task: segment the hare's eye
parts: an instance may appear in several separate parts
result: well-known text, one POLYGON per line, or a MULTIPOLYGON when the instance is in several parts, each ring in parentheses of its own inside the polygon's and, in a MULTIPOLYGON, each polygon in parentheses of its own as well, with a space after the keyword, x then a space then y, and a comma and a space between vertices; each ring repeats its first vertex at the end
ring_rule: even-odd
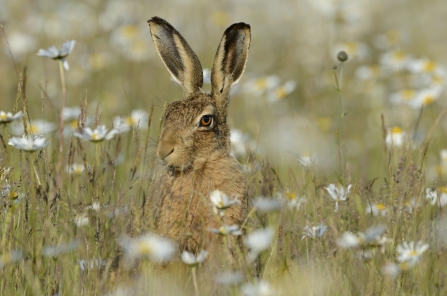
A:
POLYGON ((201 118, 200 122, 200 126, 205 127, 207 127, 211 125, 213 121, 213 117, 210 115, 205 115, 201 118))

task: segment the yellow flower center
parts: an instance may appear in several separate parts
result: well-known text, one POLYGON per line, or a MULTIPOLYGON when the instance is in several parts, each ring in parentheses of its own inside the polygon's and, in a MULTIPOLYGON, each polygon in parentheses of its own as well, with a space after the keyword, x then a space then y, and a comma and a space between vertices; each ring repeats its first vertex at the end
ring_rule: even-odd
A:
POLYGON ((217 11, 219 12, 214 13, 212 17, 212 21, 219 27, 226 27, 229 22, 229 17, 227 13, 222 11, 217 11))
POLYGON ((138 39, 133 42, 132 43, 132 47, 131 47, 133 52, 136 53, 144 53, 146 51, 147 47, 146 43, 142 39, 138 39))
POLYGON ((289 192, 285 193, 285 196, 290 200, 295 200, 297 197, 296 193, 292 192, 289 192))
POLYGON ((391 131, 392 134, 399 134, 403 132, 401 128, 396 126, 392 128, 391 131))
POLYGON ((328 131, 332 125, 332 121, 330 117, 322 116, 324 117, 320 117, 317 119, 317 123, 320 129, 320 130, 324 131, 328 131))
POLYGON ((136 247, 138 254, 143 255, 148 255, 152 254, 153 250, 152 246, 149 244, 145 242, 140 242, 142 243, 138 243, 137 248, 136 247))
POLYGON ((447 193, 447 187, 445 186, 443 186, 439 188, 442 193, 447 193))
POLYGON ((69 124, 70 128, 75 129, 77 128, 78 124, 77 120, 72 120, 74 121, 70 121, 69 124))
POLYGON ((286 91, 284 87, 281 87, 276 90, 275 89, 275 94, 278 99, 281 99, 285 97, 286 95, 287 97, 288 92, 286 91))
POLYGON ((387 32, 386 35, 387 40, 392 44, 397 44, 399 42, 400 38, 400 32, 396 30, 391 30, 387 32))
POLYGON ((267 78, 260 78, 255 81, 255 85, 257 88, 262 90, 266 89, 267 85, 267 78))
POLYGON ((431 72, 435 70, 436 66, 436 64, 432 61, 429 61, 425 62, 423 66, 423 70, 426 72, 431 72))
POLYGON ((401 95, 404 100, 410 100, 415 96, 415 92, 414 90, 406 89, 401 91, 401 95))
POLYGON ((137 34, 138 30, 136 26, 128 25, 124 27, 123 27, 121 31, 122 34, 124 38, 131 39, 135 38, 137 34))
POLYGON ((19 194, 17 192, 13 191, 14 192, 9 192, 8 195, 9 199, 12 200, 16 200, 19 196, 19 194))
POLYGON ((0 114, 0 120, 5 120, 7 118, 6 114, 0 114))
POLYGON ((392 56, 394 60, 397 60, 395 61, 399 62, 405 59, 406 56, 405 53, 404 53, 400 51, 396 51, 398 52, 394 52, 392 56))
POLYGON ((416 251, 414 250, 410 252, 409 253, 408 255, 412 257, 417 256, 420 254, 416 251))
POLYGON ((37 125, 31 124, 29 128, 30 132, 30 133, 35 134, 39 133, 39 127, 37 125))
POLYGON ((423 100, 423 105, 427 105, 435 101, 435 98, 433 96, 429 95, 427 95, 423 100))
POLYGON ((384 204, 380 203, 378 204, 376 204, 376 206, 377 210, 382 211, 386 209, 386 206, 384 204))
POLYGON ((354 54, 359 52, 359 47, 358 43, 354 42, 349 42, 345 44, 347 50, 349 54, 354 54))
POLYGON ((228 233, 225 227, 223 226, 222 225, 219 229, 219 233, 224 234, 222 235, 226 235, 228 233))
POLYGON ((98 137, 97 133, 93 133, 92 136, 92 140, 97 140, 98 138, 98 137))
POLYGON ((134 126, 137 124, 137 121, 133 118, 130 116, 129 116, 125 118, 125 122, 129 125, 134 126))

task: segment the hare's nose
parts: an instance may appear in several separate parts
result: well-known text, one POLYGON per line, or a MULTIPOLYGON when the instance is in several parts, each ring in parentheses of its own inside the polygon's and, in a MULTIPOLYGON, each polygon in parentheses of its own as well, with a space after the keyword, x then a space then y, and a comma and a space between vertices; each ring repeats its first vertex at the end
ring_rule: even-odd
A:
POLYGON ((159 147, 163 149, 158 149, 157 155, 161 160, 165 160, 165 158, 166 158, 174 152, 174 148, 168 147, 159 147))

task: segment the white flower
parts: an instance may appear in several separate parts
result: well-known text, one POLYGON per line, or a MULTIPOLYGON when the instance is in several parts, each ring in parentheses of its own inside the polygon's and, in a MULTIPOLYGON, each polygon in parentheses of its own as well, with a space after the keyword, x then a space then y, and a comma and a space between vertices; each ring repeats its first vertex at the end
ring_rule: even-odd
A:
POLYGON ((396 126, 395 127, 388 129, 388 132, 386 138, 386 143, 388 147, 401 147, 404 143, 406 139, 406 134, 400 127, 396 126))
POLYGON ((407 67, 411 72, 416 73, 433 73, 443 68, 441 66, 437 64, 433 61, 426 58, 422 58, 424 59, 413 59, 409 60, 407 67))
POLYGON ((298 156, 297 156, 299 164, 303 167, 306 168, 312 167, 311 166, 316 163, 317 159, 317 155, 316 154, 304 153, 298 156))
POLYGON ((249 136, 241 131, 236 129, 232 129, 230 133, 231 149, 231 154, 236 157, 243 156, 246 154, 246 145, 249 140, 249 136))
POLYGON ((204 69, 203 70, 203 83, 206 84, 210 84, 211 82, 211 70, 206 68, 204 69))
POLYGON ((89 220, 88 216, 84 213, 79 215, 78 215, 74 218, 74 222, 77 227, 81 227, 85 226, 89 224, 89 220))
POLYGON ((401 269, 398 264, 392 263, 386 263, 382 268, 382 273, 385 275, 390 277, 394 279, 395 278, 401 273, 401 269))
POLYGON ((153 234, 146 234, 136 238, 131 238, 126 236, 120 239, 119 243, 123 248, 128 258, 133 260, 139 258, 147 258, 155 262, 164 262, 170 260, 175 254, 177 249, 176 244, 172 241, 166 238, 153 234))
POLYGON ((74 132, 74 136, 81 139, 85 141, 98 142, 100 142, 104 140, 108 140, 112 139, 115 135, 119 133, 117 129, 112 129, 109 133, 105 125, 98 125, 93 131, 88 127, 84 128, 82 133, 74 132))
POLYGON ((250 249, 248 256, 249 261, 252 262, 258 255, 260 253, 266 250, 271 246, 275 232, 272 228, 263 228, 265 229, 260 229, 253 232, 249 234, 244 238, 244 245, 250 249))
POLYGON ((211 193, 210 198, 213 205, 213 209, 216 214, 218 213, 222 216, 224 216, 225 210, 233 205, 240 204, 239 200, 229 198, 228 196, 219 190, 215 190, 211 193))
POLYGON ((410 243, 404 242, 400 245, 399 244, 396 250, 398 254, 398 256, 397 260, 400 262, 405 262, 407 263, 409 268, 413 267, 420 259, 423 253, 429 248, 429 244, 425 244, 421 241, 418 241, 415 245, 415 241, 411 241, 410 243))
MULTIPOLYGON (((44 121, 46 120, 35 120, 28 126, 28 130, 30 134, 37 135, 47 134, 52 132, 57 129, 57 125, 55 123, 44 121)), ((18 135, 23 135, 24 133, 24 126, 22 125, 18 125, 13 128, 13 134, 18 135)))
POLYGON ((413 100, 409 102, 410 106, 415 109, 419 109, 424 106, 431 104, 439 98, 441 94, 441 89, 437 88, 429 88, 420 91, 417 93, 413 100))
POLYGON ((277 295, 276 291, 275 291, 269 283, 261 280, 255 283, 248 283, 243 285, 241 289, 243 295, 246 296, 264 296, 277 295))
POLYGON ((63 117, 64 121, 70 121, 74 120, 77 122, 78 119, 81 114, 81 110, 80 107, 65 107, 63 111, 63 117))
POLYGON ((267 76, 254 79, 251 80, 244 84, 244 91, 249 94, 251 94, 255 96, 257 96, 261 95, 267 91, 273 90, 275 88, 279 85, 280 80, 278 76, 272 75, 271 76, 267 76))
POLYGON ((386 229, 386 227, 382 225, 377 225, 379 226, 374 226, 367 229, 365 233, 360 232, 356 235, 350 232, 343 233, 342 237, 337 240, 337 244, 342 248, 346 248, 346 249, 350 248, 359 247, 370 247, 383 246, 389 240, 382 236, 386 229))
POLYGON ((260 197, 256 197, 253 202, 253 206, 261 213, 266 213, 274 211, 278 211, 282 208, 283 204, 281 200, 270 198, 260 197))
POLYGON ((415 99, 416 95, 416 91, 415 91, 411 89, 405 89, 400 91, 392 93, 391 92, 390 99, 389 99, 392 104, 399 104, 404 103, 409 104, 415 99))
POLYGON ((7 253, 3 253, 0 257, 0 269, 1 269, 6 265, 22 260, 24 258, 23 253, 22 251, 18 250, 14 250, 7 253))
POLYGON ((325 188, 335 202, 335 208, 334 212, 337 212, 339 208, 338 203, 338 202, 342 201, 346 201, 349 197, 352 186, 351 184, 346 187, 348 188, 341 186, 337 188, 334 184, 330 184, 329 186, 325 188))
POLYGON ((222 225, 221 227, 217 228, 209 228, 208 231, 222 235, 241 235, 242 233, 242 231, 240 230, 238 225, 230 225, 232 226, 226 225, 222 225))
POLYGON ((188 252, 189 251, 184 250, 181 255, 181 260, 186 264, 191 266, 195 266, 203 262, 206 258, 208 254, 208 252, 204 250, 200 250, 202 251, 196 256, 192 253, 188 252))
POLYGON ((283 85, 275 89, 267 94, 267 100, 272 103, 280 100, 287 96, 295 90, 296 86, 296 82, 292 80, 289 80, 283 85))
POLYGON ((48 57, 48 58, 61 60, 65 69, 65 70, 69 70, 69 66, 68 63, 65 58, 70 54, 74 47, 76 42, 75 40, 71 40, 66 42, 65 42, 59 50, 54 46, 52 46, 47 50, 39 49, 38 53, 36 54, 39 56, 48 57))
POLYGON ((437 189, 439 190, 435 190, 428 188, 426 190, 426 199, 430 200, 432 206, 433 205, 437 205, 440 207, 444 207, 447 203, 447 188, 446 186, 442 186, 437 189))
POLYGON ((110 42, 114 49, 118 50, 124 57, 132 61, 137 62, 147 60, 150 56, 149 45, 150 47, 149 41, 146 35, 146 26, 140 25, 126 24, 116 28, 111 34, 110 42))
POLYGON ((310 227, 306 225, 304 228, 302 239, 306 238, 307 237, 312 238, 314 239, 318 237, 322 237, 325 232, 326 232, 327 228, 328 227, 322 224, 321 224, 319 225, 310 227))
POLYGON ((8 142, 8 145, 10 145, 18 149, 30 152, 33 152, 41 149, 47 146, 50 143, 44 137, 27 135, 29 136, 17 137, 11 137, 8 142))
POLYGON ((100 210, 101 206, 99 202, 93 202, 92 205, 87 207, 87 208, 98 212, 100 210))
POLYGON ((24 115, 25 114, 21 111, 20 111, 13 115, 11 112, 8 112, 0 111, 0 124, 6 124, 18 119, 22 118, 24 115))
POLYGON ((402 70, 407 67, 407 65, 410 59, 408 55, 403 52, 399 51, 393 51, 385 53, 380 57, 380 63, 384 68, 388 68, 392 70, 393 71, 398 71, 402 70))
POLYGON ((283 198, 288 204, 288 206, 292 209, 300 210, 299 209, 300 207, 307 202, 307 199, 303 197, 298 197, 296 193, 292 192, 287 192, 283 194, 278 194, 279 196, 279 198, 283 198))
POLYGON ((91 270, 96 270, 101 269, 105 267, 107 262, 104 260, 96 259, 88 260, 78 259, 77 261, 82 271, 91 270))
POLYGON ((225 272, 217 274, 214 279, 217 283, 229 285, 232 284, 237 284, 241 282, 243 278, 243 274, 241 272, 235 271, 237 272, 225 272))
POLYGON ((358 79, 364 81, 369 81, 378 78, 381 74, 382 70, 379 65, 370 66, 362 65, 356 69, 355 76, 358 79))
POLYGON ((85 169, 84 164, 78 164, 74 163, 71 165, 67 165, 66 170, 68 174, 73 175, 81 175, 85 169))
POLYGON ((58 246, 47 246, 42 249, 42 255, 48 257, 57 257, 58 255, 67 253, 76 249, 78 249, 77 248, 79 244, 78 240, 74 240, 66 244, 61 244, 58 246))
POLYGON ((344 43, 338 44, 335 48, 335 49, 333 53, 334 58, 340 51, 345 51, 350 59, 353 58, 361 60, 365 58, 368 54, 368 48, 366 44, 358 42, 346 42, 344 43))
POLYGON ((366 209, 366 213, 371 213, 375 216, 379 215, 386 216, 387 214, 387 208, 384 204, 380 203, 376 203, 378 204, 368 204, 367 208, 366 209))
POLYGON ((132 111, 130 116, 126 117, 122 117, 118 116, 114 118, 113 123, 113 127, 121 133, 130 131, 132 127, 138 127, 144 129, 146 129, 148 124, 148 114, 145 110, 137 109, 139 110, 134 110, 132 111))

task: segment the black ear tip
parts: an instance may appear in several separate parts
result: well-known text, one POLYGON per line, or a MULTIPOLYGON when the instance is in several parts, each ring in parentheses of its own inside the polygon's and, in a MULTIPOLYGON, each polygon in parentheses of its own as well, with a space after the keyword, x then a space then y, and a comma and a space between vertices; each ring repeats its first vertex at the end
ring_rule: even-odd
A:
POLYGON ((147 21, 150 25, 152 23, 159 24, 163 24, 168 23, 165 20, 157 16, 155 16, 151 18, 147 21))

